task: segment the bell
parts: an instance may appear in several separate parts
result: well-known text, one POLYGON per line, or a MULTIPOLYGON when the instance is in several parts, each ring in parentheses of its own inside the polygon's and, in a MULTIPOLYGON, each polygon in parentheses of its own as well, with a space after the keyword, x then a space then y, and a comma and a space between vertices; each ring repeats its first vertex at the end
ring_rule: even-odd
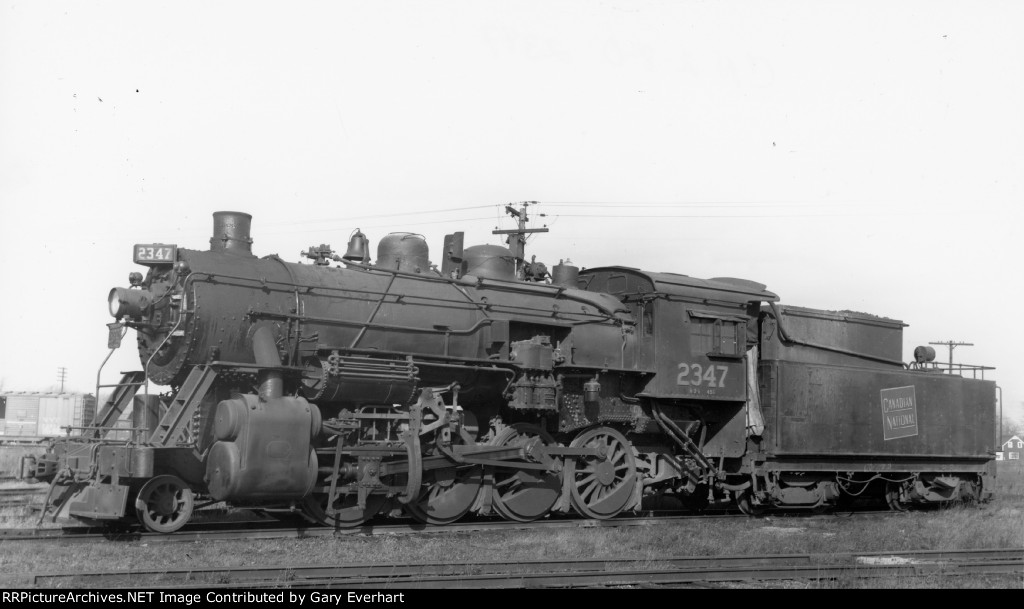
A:
POLYGON ((344 260, 358 261, 364 263, 369 263, 368 246, 368 238, 357 228, 355 232, 351 235, 346 252, 343 257, 344 260))

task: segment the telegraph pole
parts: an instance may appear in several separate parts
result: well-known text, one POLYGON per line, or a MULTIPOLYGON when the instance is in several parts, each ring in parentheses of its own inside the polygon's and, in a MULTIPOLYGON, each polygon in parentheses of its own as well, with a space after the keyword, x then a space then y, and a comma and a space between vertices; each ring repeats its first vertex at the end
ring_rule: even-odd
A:
POLYGON ((950 372, 953 368, 953 351, 956 346, 974 346, 973 343, 960 342, 949 340, 951 341, 937 342, 931 342, 928 344, 935 345, 946 345, 949 350, 949 362, 950 372))
POLYGON ((67 373, 67 369, 64 367, 58 367, 58 379, 60 382, 60 393, 64 393, 64 384, 66 379, 67 373))
POLYGON ((537 201, 525 201, 521 203, 521 209, 517 210, 510 204, 506 206, 506 212, 517 219, 518 228, 510 230, 493 230, 492 234, 503 234, 508 235, 506 242, 516 261, 516 270, 517 278, 522 279, 524 267, 526 234, 548 232, 549 228, 525 228, 528 220, 527 210, 530 205, 536 205, 537 201))

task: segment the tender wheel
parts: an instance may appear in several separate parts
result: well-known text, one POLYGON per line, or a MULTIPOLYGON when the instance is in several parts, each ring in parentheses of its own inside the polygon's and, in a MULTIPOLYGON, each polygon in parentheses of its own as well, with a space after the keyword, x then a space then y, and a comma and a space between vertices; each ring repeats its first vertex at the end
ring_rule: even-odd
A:
POLYGON ((423 475, 423 490, 418 499, 406 505, 406 510, 415 519, 428 525, 442 525, 451 523, 465 515, 474 504, 483 483, 483 466, 454 466, 425 471, 423 475))
POLYGON ((902 486, 902 484, 897 482, 886 482, 885 498, 887 503, 891 510, 901 512, 907 511, 909 507, 909 504, 902 502, 900 498, 902 486))
POLYGON ((338 528, 348 528, 358 526, 376 515, 386 502, 386 496, 374 494, 367 497, 365 508, 359 508, 357 494, 353 492, 341 495, 335 500, 333 513, 327 514, 327 494, 314 494, 305 498, 302 508, 303 515, 312 521, 322 525, 338 528))
POLYGON ((980 481, 965 480, 960 483, 959 492, 959 500, 965 505, 975 505, 980 501, 981 493, 981 485, 980 481))
POLYGON ((607 427, 599 427, 583 433, 572 441, 571 447, 593 448, 602 449, 604 457, 581 457, 568 461, 566 474, 570 488, 572 505, 579 514, 596 519, 610 519, 633 503, 638 476, 632 448, 628 440, 617 430, 607 427))
POLYGON ((149 480, 140 490, 135 503, 138 519, 148 530, 159 533, 171 533, 179 529, 188 522, 193 512, 194 500, 192 492, 179 477, 164 475, 149 480))
MULTIPOLYGON (((532 521, 547 515, 558 500, 561 493, 563 481, 561 473, 555 473, 537 470, 519 470, 508 468, 495 468, 493 474, 493 487, 491 499, 494 510, 505 519, 524 522, 532 521)), ((517 423, 502 430, 491 443, 497 446, 522 446, 538 437, 546 445, 554 444, 554 440, 546 431, 535 425, 524 423, 517 423)))

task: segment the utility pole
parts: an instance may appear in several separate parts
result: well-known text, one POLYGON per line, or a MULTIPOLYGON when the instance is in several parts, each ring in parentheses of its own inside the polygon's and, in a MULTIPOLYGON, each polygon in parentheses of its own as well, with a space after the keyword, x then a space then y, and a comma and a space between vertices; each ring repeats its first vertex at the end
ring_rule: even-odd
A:
POLYGON ((518 228, 510 230, 493 230, 492 234, 503 234, 508 235, 506 242, 516 261, 516 277, 522 280, 524 269, 526 234, 548 232, 549 228, 525 228, 528 220, 527 210, 530 205, 537 205, 538 201, 523 201, 521 209, 517 210, 510 204, 506 205, 506 212, 517 219, 518 228))
POLYGON ((64 393, 64 384, 66 379, 67 373, 67 369, 64 367, 58 367, 58 379, 60 382, 60 393, 64 393))
POLYGON ((951 341, 937 342, 929 342, 929 344, 934 345, 944 345, 948 346, 949 352, 949 362, 950 372, 953 368, 953 351, 956 346, 974 346, 973 343, 960 342, 949 340, 951 341))

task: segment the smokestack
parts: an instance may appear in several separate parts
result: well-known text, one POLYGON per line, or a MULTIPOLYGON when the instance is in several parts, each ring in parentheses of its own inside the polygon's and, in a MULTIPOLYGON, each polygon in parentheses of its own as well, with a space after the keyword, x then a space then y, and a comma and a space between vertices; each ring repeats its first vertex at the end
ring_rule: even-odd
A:
POLYGON ((211 251, 222 252, 233 252, 251 255, 251 247, 252 241, 250 237, 251 215, 243 212, 225 211, 213 212, 214 223, 213 228, 213 235, 210 240, 211 251))

